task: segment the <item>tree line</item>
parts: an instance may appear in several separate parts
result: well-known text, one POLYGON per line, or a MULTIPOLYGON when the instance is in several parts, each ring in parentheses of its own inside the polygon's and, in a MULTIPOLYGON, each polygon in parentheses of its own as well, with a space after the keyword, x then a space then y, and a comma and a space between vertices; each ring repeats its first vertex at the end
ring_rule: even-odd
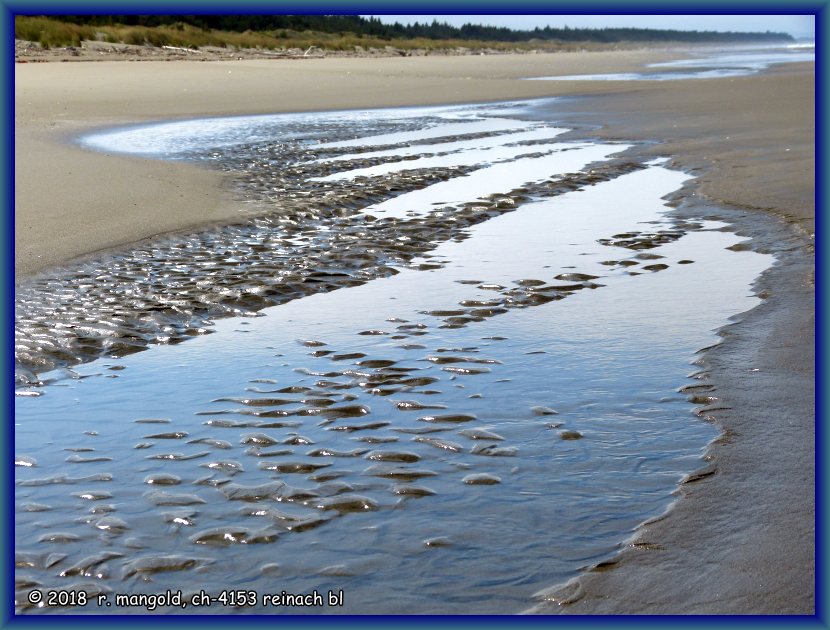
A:
POLYGON ((186 25, 204 29, 236 32, 313 31, 331 33, 349 33, 387 39, 425 38, 438 40, 451 39, 508 42, 548 41, 613 43, 618 42, 656 42, 665 41, 722 43, 727 42, 793 40, 789 34, 778 32, 734 32, 692 31, 637 28, 556 28, 548 26, 531 30, 517 30, 504 27, 470 24, 457 27, 436 20, 405 25, 397 22, 389 25, 374 17, 365 18, 357 15, 63 15, 49 17, 73 24, 107 26, 119 24, 146 27, 186 25))

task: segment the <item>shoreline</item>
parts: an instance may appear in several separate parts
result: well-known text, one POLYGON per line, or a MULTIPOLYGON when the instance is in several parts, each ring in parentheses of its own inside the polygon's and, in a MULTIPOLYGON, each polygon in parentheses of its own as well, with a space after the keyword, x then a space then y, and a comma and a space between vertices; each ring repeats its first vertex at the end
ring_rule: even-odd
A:
POLYGON ((700 401, 689 421, 713 423, 720 435, 706 446, 701 467, 679 485, 673 505, 635 529, 616 557, 572 579, 536 594, 540 602, 524 614, 647 614, 764 614, 815 615, 815 535, 814 344, 810 334, 793 340, 790 330, 811 331, 814 327, 814 261, 809 244, 788 221, 745 210, 712 206, 679 194, 680 207, 671 214, 688 219, 706 217, 727 222, 752 250, 775 254, 775 263, 756 279, 752 291, 763 300, 758 306, 737 316, 717 331, 722 341, 701 351, 690 370, 698 384, 714 387, 704 395, 714 397, 708 405, 700 401))
MULTIPOLYGON (((673 165, 699 176, 679 212, 698 212, 711 198, 760 249, 777 251, 780 261, 757 281, 769 299, 722 330, 724 342, 702 354, 718 396, 732 410, 712 412, 725 436, 708 447, 718 472, 682 487, 681 497, 665 515, 638 529, 636 540, 661 547, 660 551, 625 550, 610 570, 588 573, 549 594, 555 600, 533 611, 547 613, 813 613, 815 605, 814 577, 814 468, 800 469, 798 464, 814 461, 812 398, 804 395, 812 386, 814 341, 808 330, 814 325, 812 239, 814 230, 812 117, 793 109, 793 101, 812 108, 812 64, 793 64, 748 77, 691 81, 587 83, 514 80, 532 74, 524 56, 489 57, 308 60, 317 66, 303 84, 294 63, 275 71, 271 62, 219 62, 166 69, 147 90, 157 68, 138 70, 128 79, 107 61, 94 64, 38 64, 16 68, 16 224, 30 230, 17 230, 16 269, 18 280, 54 264, 157 234, 234 218, 236 211, 222 186, 222 174, 183 164, 99 154, 54 142, 96 127, 166 118, 328 109, 441 104, 562 96, 549 115, 551 120, 578 125, 573 133, 607 138, 662 142, 642 146, 643 155, 671 155, 673 165), (147 213, 141 217, 112 217, 112 208, 131 204, 147 213), (86 65, 113 80, 104 98, 93 72, 77 70, 86 65), (784 163, 768 152, 785 138, 791 146, 784 163), (236 72, 243 75, 242 91, 217 82, 236 72), (44 187, 35 167, 45 168, 55 180, 55 187, 44 187), (749 360, 761 371, 754 379, 738 368, 749 360), (769 110, 759 113, 750 107, 763 94, 769 110), (792 488, 801 489, 798 514, 793 514, 792 488), (44 216, 35 212, 50 204, 65 207, 44 216), (777 209, 784 222, 764 216, 777 209), (286 83, 293 85, 291 94, 280 93, 286 83), (752 111, 756 119, 745 122, 746 111, 752 111), (782 420, 792 429, 781 435, 782 420), (788 539, 797 530, 799 545, 788 539)), ((539 74, 566 74, 623 71, 675 54, 651 51, 627 54, 583 53, 537 61, 539 74)))
POLYGON ((195 227, 234 218, 236 213, 222 186, 222 176, 187 164, 105 154, 86 150, 67 141, 91 129, 174 119, 243 114, 263 114, 370 108, 457 104, 605 92, 608 86, 574 82, 518 81, 514 79, 553 73, 570 74, 634 70, 646 63, 678 58, 677 52, 640 50, 623 52, 569 53, 480 57, 347 58, 309 59, 300 64, 284 60, 219 61, 201 64, 178 60, 159 64, 134 64, 122 62, 15 64, 15 184, 16 280, 91 252, 115 247, 165 232, 195 227), (142 216, 113 216, 112 207, 142 208, 142 216))

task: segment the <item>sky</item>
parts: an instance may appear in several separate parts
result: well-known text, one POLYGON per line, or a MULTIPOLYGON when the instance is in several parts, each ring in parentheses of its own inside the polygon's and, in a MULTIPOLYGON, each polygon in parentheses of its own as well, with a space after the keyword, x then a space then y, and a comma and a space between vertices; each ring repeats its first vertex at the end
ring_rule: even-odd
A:
POLYGON ((724 31, 765 31, 786 32, 797 37, 814 37, 816 18, 812 15, 543 15, 377 15, 382 21, 392 23, 396 21, 403 23, 439 21, 458 26, 468 23, 503 26, 515 29, 532 29, 537 26, 598 28, 618 26, 665 29, 724 31))

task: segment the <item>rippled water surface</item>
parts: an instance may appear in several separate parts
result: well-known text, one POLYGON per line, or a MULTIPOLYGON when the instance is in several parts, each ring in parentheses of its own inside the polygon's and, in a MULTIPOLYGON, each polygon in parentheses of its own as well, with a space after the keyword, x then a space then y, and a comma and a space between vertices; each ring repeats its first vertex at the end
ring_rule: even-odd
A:
MULTIPOLYGON (((90 146, 152 156, 201 160, 238 175, 241 217, 231 225, 158 240, 35 278, 17 289, 16 507, 17 609, 36 611, 26 600, 31 588, 81 589, 92 594, 185 592, 255 589, 261 597, 255 606, 230 610, 218 604, 189 612, 520 613, 533 603, 534 594, 613 557, 641 522, 666 510, 682 478, 704 465, 703 450, 717 432, 701 418, 718 403, 705 376, 692 366, 697 351, 717 341, 714 330, 757 303, 749 287, 770 259, 735 246, 740 240, 719 220, 679 218, 663 201, 689 178, 657 162, 644 164, 625 156, 629 145, 557 141, 563 130, 534 122, 518 103, 505 105, 220 119, 107 131, 85 140, 90 146), (264 593, 306 593, 344 590, 344 607, 302 608, 263 606, 264 593)), ((145 612, 141 609, 100 608, 94 603, 71 612, 145 612)))

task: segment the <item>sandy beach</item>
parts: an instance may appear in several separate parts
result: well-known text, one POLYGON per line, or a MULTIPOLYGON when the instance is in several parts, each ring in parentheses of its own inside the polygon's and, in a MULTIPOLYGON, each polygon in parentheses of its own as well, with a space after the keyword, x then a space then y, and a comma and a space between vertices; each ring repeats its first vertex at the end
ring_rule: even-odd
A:
POLYGON ((553 73, 593 73, 601 70, 630 71, 644 63, 672 58, 672 54, 651 51, 556 55, 358 59, 256 60, 210 62, 123 62, 15 64, 16 270, 17 278, 84 254, 170 231, 234 216, 236 210, 222 201, 220 177, 191 167, 91 153, 70 145, 73 138, 86 129, 137 122, 205 116, 476 102, 601 91, 608 87, 514 80, 553 73), (141 208, 140 214, 124 214, 123 208, 141 208))
POLYGON ((231 219, 240 212, 222 175, 182 163, 168 163, 89 152, 71 144, 79 133, 93 128, 159 120, 206 116, 478 102, 540 97, 559 97, 548 117, 574 127, 573 136, 653 141, 639 149, 644 155, 669 156, 673 165, 699 177, 678 204, 680 212, 720 205, 757 250, 776 253, 781 263, 764 274, 755 289, 766 297, 762 305, 722 331, 723 343, 700 357, 724 409, 710 413, 723 434, 711 447, 708 473, 682 487, 670 512, 641 528, 617 562, 550 591, 535 613, 665 614, 811 614, 815 611, 814 276, 814 64, 787 64, 750 77, 653 82, 518 81, 522 77, 641 70, 641 64, 679 58, 676 51, 627 51, 525 55, 354 59, 126 62, 16 64, 15 73, 16 278, 21 279, 82 256, 158 234, 231 219))

